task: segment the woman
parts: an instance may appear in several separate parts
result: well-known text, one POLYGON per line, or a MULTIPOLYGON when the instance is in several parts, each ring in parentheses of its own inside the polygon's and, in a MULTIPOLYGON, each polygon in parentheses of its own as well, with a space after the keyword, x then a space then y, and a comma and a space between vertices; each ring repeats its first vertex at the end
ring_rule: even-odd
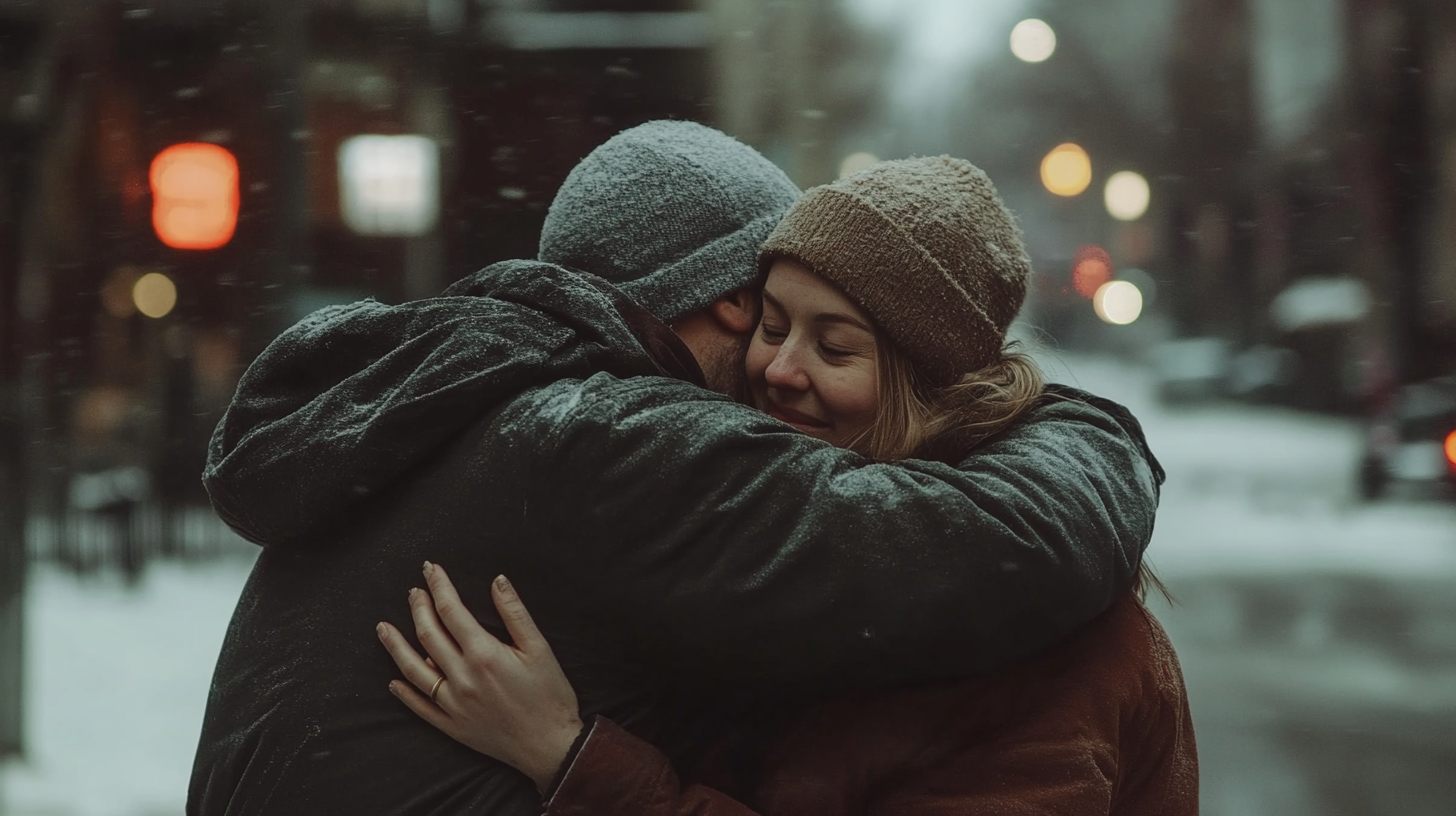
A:
MULTIPOLYGON (((463 743, 520 769, 547 795, 547 813, 664 814, 999 813, 1196 813, 1197 788, 1193 735, 1180 672, 1167 637, 1132 593, 1060 647, 994 674, 902 689, 847 694, 796 710, 756 750, 760 760, 748 769, 726 761, 704 768, 683 788, 664 756, 600 716, 583 728, 572 689, 507 581, 499 579, 492 592, 515 646, 503 645, 478 625, 460 603, 442 569, 426 565, 430 593, 410 593, 416 629, 432 660, 425 662, 393 627, 381 623, 381 637, 408 681, 390 687, 414 712, 463 743)), ((762 250, 763 314, 744 363, 756 406, 804 433, 877 459, 930 458, 958 461, 1045 396, 1040 376, 1027 358, 1004 352, 1005 331, 1024 300, 1026 257, 1018 229, 983 173, 966 162, 943 157, 884 163, 808 193, 793 207, 762 250)), ((1035 473, 1033 449, 1025 470, 1035 473)))

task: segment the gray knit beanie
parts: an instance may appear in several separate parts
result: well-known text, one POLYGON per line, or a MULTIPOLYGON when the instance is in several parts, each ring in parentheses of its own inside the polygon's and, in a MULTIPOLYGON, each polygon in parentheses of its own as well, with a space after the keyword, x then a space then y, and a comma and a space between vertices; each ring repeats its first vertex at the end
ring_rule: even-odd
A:
POLYGON ((883 162, 808 192, 793 206, 762 248, 759 264, 765 271, 777 257, 794 258, 836 285, 870 314, 892 340, 937 385, 948 384, 999 359, 1009 325, 1024 301, 1031 264, 1018 226, 984 171, 965 161, 944 156, 883 162))
POLYGON ((783 172, 755 150, 712 128, 686 121, 653 121, 621 132, 594 150, 572 170, 549 208, 540 239, 538 259, 599 275, 615 284, 660 319, 671 322, 757 280, 755 260, 760 246, 800 192, 783 172))

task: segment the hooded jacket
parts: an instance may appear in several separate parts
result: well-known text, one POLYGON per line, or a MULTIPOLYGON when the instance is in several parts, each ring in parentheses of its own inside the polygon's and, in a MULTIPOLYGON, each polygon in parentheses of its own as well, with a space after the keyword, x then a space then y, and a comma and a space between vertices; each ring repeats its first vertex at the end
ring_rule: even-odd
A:
POLYGON ((959 676, 1036 652, 1090 621, 1129 586, 1151 533, 1161 474, 1134 419, 1114 404, 1071 390, 1051 399, 957 466, 933 462, 873 463, 705 390, 692 357, 668 329, 606 283, 540 262, 509 262, 488 268, 433 299, 391 306, 368 302, 322 311, 284 333, 250 368, 214 437, 204 481, 221 517, 263 548, 226 636, 213 683, 189 793, 188 813, 536 813, 541 801, 526 779, 454 742, 407 711, 385 688, 398 673, 372 633, 377 620, 407 618, 406 594, 426 558, 447 566, 471 610, 504 637, 489 603, 489 581, 509 574, 577 690, 584 711, 603 713, 685 763, 707 735, 734 725, 742 702, 759 696, 959 676))

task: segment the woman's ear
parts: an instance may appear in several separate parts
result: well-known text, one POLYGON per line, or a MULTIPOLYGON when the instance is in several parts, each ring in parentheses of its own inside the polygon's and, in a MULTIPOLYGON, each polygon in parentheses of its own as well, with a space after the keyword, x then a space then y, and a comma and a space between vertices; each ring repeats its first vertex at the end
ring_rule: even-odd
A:
POLYGON ((744 334, 752 331, 758 325, 759 299, 757 290, 752 287, 746 287, 730 293, 712 302, 709 306, 708 311, 724 330, 734 334, 744 334))

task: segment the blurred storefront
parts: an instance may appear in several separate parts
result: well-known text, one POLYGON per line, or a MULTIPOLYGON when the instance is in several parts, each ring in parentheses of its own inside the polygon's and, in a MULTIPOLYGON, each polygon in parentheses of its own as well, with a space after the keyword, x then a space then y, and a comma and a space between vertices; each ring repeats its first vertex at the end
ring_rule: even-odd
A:
POLYGON ((1191 0, 1181 3, 1179 49, 1173 63, 1175 173, 1166 191, 1174 206, 1165 226, 1181 333, 1224 337, 1236 349, 1280 350, 1287 362, 1267 391, 1283 402, 1316 410, 1361 411, 1391 397, 1398 386, 1456 371, 1456 264, 1452 260, 1452 166, 1456 124, 1451 102, 1456 81, 1456 18, 1449 4, 1411 0, 1255 0, 1234 4, 1191 0))

